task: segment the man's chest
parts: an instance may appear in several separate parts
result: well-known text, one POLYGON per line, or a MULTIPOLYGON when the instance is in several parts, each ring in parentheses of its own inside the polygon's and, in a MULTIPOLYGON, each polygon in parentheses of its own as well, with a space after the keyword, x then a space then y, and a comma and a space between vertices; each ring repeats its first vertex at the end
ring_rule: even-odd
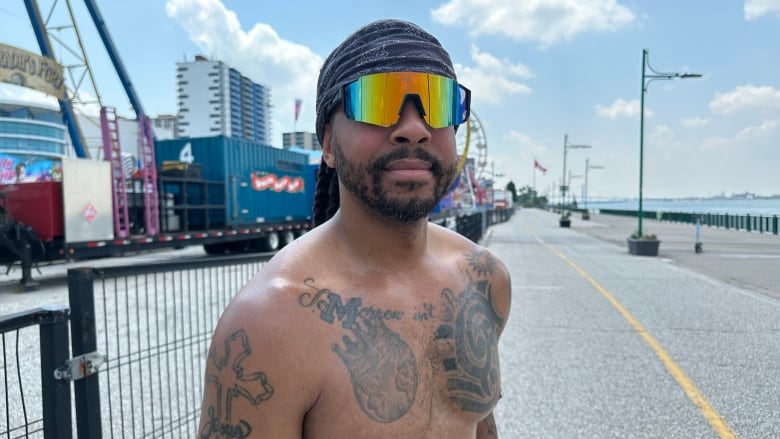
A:
POLYGON ((299 305, 313 310, 312 325, 327 328, 322 342, 328 344, 322 363, 324 372, 328 375, 321 408, 329 412, 337 406, 344 408, 352 407, 367 421, 381 424, 430 422, 434 413, 464 419, 480 419, 493 408, 499 397, 500 378, 497 345, 498 331, 503 323, 493 310, 490 296, 484 285, 472 282, 461 282, 454 287, 441 286, 431 294, 346 294, 340 290, 318 287, 312 279, 308 284, 311 292, 299 296, 299 305))

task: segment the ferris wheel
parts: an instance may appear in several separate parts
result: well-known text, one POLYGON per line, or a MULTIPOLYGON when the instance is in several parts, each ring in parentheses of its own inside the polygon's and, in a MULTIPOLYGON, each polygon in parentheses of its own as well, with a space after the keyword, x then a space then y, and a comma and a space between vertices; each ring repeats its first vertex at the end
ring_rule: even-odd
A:
POLYGON ((450 188, 448 202, 450 206, 455 206, 459 209, 477 209, 484 201, 484 195, 481 190, 478 183, 485 173, 487 161, 487 143, 484 128, 476 115, 472 112, 468 121, 459 127, 456 136, 456 145, 459 158, 458 167, 458 175, 450 188))
POLYGON ((459 171, 463 169, 468 160, 473 167, 474 177, 478 180, 484 176, 487 166, 487 143, 484 129, 477 115, 472 111, 468 120, 465 124, 460 126, 456 134, 456 138, 457 152, 460 159, 458 166, 459 171))

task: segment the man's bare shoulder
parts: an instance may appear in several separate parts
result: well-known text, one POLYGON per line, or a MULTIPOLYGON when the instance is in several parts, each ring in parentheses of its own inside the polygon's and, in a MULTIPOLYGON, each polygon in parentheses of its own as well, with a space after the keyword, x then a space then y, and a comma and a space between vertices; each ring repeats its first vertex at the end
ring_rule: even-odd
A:
POLYGON ((245 285, 224 310, 212 338, 206 368, 206 381, 200 431, 203 437, 300 437, 304 416, 316 401, 322 391, 326 369, 309 367, 313 359, 329 355, 330 343, 324 342, 335 337, 316 326, 317 318, 306 307, 312 291, 304 273, 318 273, 306 251, 309 244, 302 241, 292 243, 270 261, 245 285))
POLYGON ((508 268, 500 258, 487 248, 470 240, 454 231, 431 223, 429 227, 429 233, 433 244, 436 248, 435 252, 451 266, 456 266, 464 271, 469 279, 474 283, 482 283, 496 310, 502 316, 505 323, 509 313, 511 304, 511 278, 508 268))

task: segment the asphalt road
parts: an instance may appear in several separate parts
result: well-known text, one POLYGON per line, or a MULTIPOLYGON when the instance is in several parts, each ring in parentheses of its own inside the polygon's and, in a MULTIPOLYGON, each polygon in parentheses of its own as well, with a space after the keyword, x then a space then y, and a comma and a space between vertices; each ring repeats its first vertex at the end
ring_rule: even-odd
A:
POLYGON ((596 215, 588 222, 575 217, 571 229, 559 228, 556 214, 535 210, 521 210, 509 222, 494 226, 484 243, 507 263, 513 280, 512 312, 500 342, 503 389, 496 415, 501 438, 780 438, 780 303, 778 299, 778 237, 703 229, 704 253, 694 254, 694 227, 648 221, 643 228, 658 235, 662 242, 659 258, 628 255, 625 239, 636 227, 629 219, 596 215))

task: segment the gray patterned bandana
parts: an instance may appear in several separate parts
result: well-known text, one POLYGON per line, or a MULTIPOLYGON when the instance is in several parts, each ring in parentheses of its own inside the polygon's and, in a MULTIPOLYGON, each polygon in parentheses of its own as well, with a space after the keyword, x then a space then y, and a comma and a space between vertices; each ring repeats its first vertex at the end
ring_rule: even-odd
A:
POLYGON ((324 127, 333 111, 340 102, 340 91, 343 86, 366 74, 403 71, 422 72, 440 75, 456 79, 452 62, 449 55, 436 38, 413 23, 392 19, 386 19, 373 22, 359 29, 345 40, 329 55, 320 71, 317 87, 316 108, 316 131, 319 141, 323 142, 324 127))

